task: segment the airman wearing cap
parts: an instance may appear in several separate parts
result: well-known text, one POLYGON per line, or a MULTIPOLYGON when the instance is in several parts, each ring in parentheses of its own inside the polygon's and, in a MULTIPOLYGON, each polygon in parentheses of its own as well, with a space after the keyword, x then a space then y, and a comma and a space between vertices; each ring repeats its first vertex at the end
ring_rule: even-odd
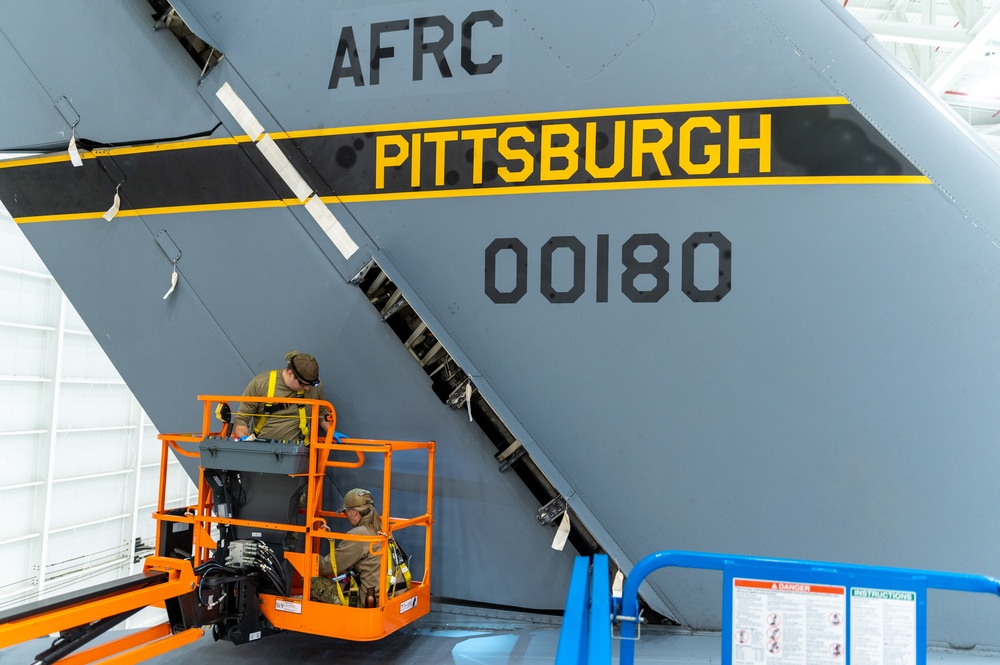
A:
MULTIPOLYGON (((264 402, 243 402, 234 416, 233 437, 238 438, 248 436, 252 428, 256 438, 293 441, 305 439, 308 434, 308 410, 300 405, 276 403, 272 405, 264 402)), ((286 366, 282 369, 262 372, 254 377, 243 392, 244 396, 257 397, 300 398, 324 400, 322 384, 319 378, 318 364, 314 356, 292 350, 285 355, 286 366)))
MULTIPOLYGON (((334 562, 329 555, 320 558, 319 571, 322 576, 330 577, 335 573, 332 565, 335 561, 337 574, 342 574, 352 568, 358 573, 360 598, 373 602, 379 591, 380 558, 378 554, 381 549, 380 544, 370 548, 370 543, 350 540, 337 540, 333 553, 334 562)), ((378 536, 382 529, 381 520, 374 505, 374 498, 368 490, 357 488, 346 493, 341 511, 352 525, 349 535, 378 536)), ((317 591, 325 586, 319 577, 313 580, 313 596, 318 595, 317 591)), ((325 592, 322 598, 313 598, 327 602, 340 602, 335 596, 325 592)))

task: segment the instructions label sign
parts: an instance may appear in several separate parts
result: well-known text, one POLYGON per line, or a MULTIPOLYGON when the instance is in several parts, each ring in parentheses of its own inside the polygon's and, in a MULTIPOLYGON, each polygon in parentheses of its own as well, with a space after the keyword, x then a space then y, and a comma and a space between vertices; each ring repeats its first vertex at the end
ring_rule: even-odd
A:
POLYGON ((868 588, 851 588, 850 610, 851 614, 851 641, 850 656, 852 665, 917 665, 917 593, 913 591, 898 591, 868 588))
POLYGON ((787 665, 842 665, 846 660, 846 587, 840 586, 772 580, 733 578, 732 611, 732 665, 782 664, 787 665))
POLYGON ((297 614, 302 614, 302 605, 300 601, 278 598, 275 602, 275 610, 297 614))

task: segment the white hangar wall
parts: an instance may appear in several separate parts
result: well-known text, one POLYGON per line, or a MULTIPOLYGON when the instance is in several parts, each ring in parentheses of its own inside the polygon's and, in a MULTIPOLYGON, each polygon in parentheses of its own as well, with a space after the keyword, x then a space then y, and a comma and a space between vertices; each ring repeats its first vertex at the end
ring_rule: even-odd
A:
MULTIPOLYGON (((151 516, 156 504, 160 465, 158 434, 127 386, 5 209, 0 204, 0 515, 0 610, 140 572, 144 556, 150 553, 155 542, 155 524, 151 516)), ((178 467, 169 472, 168 506, 190 505, 197 495, 193 484, 178 467)), ((133 627, 154 620, 149 611, 130 620, 133 627)))

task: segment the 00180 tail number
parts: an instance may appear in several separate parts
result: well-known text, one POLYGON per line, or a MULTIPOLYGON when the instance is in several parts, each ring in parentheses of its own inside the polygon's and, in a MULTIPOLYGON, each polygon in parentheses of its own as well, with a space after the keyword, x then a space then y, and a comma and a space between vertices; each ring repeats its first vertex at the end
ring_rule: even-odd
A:
MULTIPOLYGON (((692 302, 719 302, 731 289, 731 242, 720 232, 694 232, 683 242, 681 258, 681 289, 692 302), (716 247, 718 265, 716 285, 709 290, 695 285, 695 263, 699 254, 695 250, 702 244, 716 247)), ((670 280, 667 268, 670 258, 670 244, 657 233, 633 234, 621 247, 621 292, 633 303, 656 303, 669 292, 670 280)), ((574 303, 586 292, 587 247, 576 236, 554 236, 541 246, 540 253, 539 290, 551 303, 574 303), (572 272, 567 289, 561 290, 554 284, 554 256, 559 249, 572 255, 572 272)), ((496 238, 485 250, 485 294, 496 304, 515 304, 527 294, 529 250, 519 238, 496 238), (498 286, 498 264, 509 266, 512 257, 514 270, 513 288, 505 291, 498 286)), ((596 237, 596 302, 608 302, 609 274, 609 235, 601 234, 596 237)), ((512 280, 502 279, 501 284, 510 284, 512 280)))

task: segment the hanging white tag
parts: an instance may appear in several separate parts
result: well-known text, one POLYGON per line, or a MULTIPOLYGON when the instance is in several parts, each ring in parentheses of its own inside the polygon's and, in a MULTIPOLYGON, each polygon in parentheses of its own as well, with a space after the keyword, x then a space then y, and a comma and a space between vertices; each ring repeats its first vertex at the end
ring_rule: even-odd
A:
POLYGON ((624 577, 622 572, 619 568, 616 573, 612 585, 612 596, 615 598, 622 598, 623 588, 623 581, 624 577))
POLYGON ((466 384, 465 391, 465 400, 469 417, 469 421, 472 422, 473 420, 471 409, 471 405, 472 387, 471 382, 466 384))
POLYGON ((117 185, 112 206, 104 213, 103 218, 109 222, 116 216, 120 209, 120 197, 119 193, 120 185, 117 185))
POLYGON ((163 297, 164 300, 173 293, 176 287, 178 279, 178 274, 176 270, 176 262, 174 262, 173 272, 171 278, 171 285, 169 289, 163 297))
POLYGON ((568 538, 570 531, 570 520, 568 510, 564 512, 551 546, 554 550, 562 551, 568 538))
POLYGON ((78 167, 82 166, 82 159, 77 148, 75 138, 75 129, 71 132, 71 137, 68 148, 68 152, 71 159, 71 162, 74 167, 78 167))

